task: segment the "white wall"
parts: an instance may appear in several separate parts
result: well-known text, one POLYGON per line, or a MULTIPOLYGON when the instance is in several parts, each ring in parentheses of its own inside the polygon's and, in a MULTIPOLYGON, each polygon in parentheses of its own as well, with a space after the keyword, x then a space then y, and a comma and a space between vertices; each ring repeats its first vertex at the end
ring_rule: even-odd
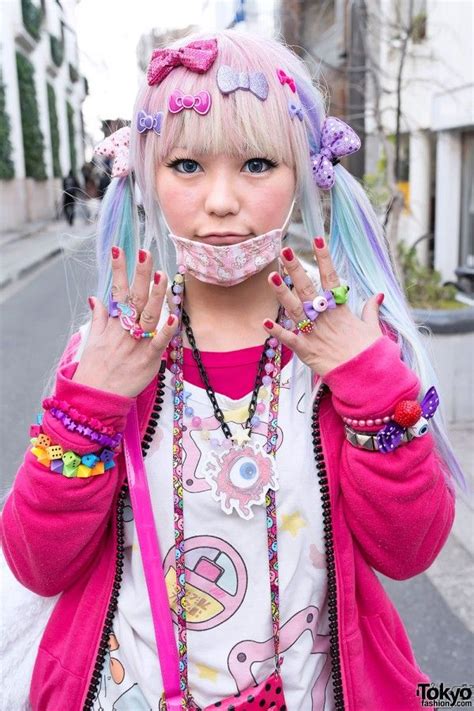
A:
POLYGON ((53 167, 47 93, 47 81, 55 88, 60 138, 60 159, 63 175, 70 169, 69 139, 65 103, 67 96, 76 113, 76 152, 79 169, 84 160, 80 130, 79 112, 84 98, 84 88, 82 76, 76 84, 71 83, 69 73, 69 60, 80 71, 77 62, 77 49, 73 33, 67 33, 65 57, 61 68, 56 68, 51 57, 49 32, 60 38, 60 26, 61 16, 74 29, 75 0, 63 0, 64 15, 55 0, 46 0, 46 15, 39 42, 35 42, 24 27, 21 10, 21 0, 2 0, 2 20, 0 27, 0 55, 3 77, 6 88, 6 108, 10 118, 12 151, 12 157, 15 168, 15 179, 2 183, 0 193, 0 230, 11 230, 27 221, 52 218, 56 215, 56 205, 60 197, 61 188, 59 179, 53 178, 53 167), (35 71, 35 82, 41 132, 44 140, 44 161, 48 178, 45 182, 25 178, 24 156, 16 62, 16 51, 21 51, 33 64, 35 71))

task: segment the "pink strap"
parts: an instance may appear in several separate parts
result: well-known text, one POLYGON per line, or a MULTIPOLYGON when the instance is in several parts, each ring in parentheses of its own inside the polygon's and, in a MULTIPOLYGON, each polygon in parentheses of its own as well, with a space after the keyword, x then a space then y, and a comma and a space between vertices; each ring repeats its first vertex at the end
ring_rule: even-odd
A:
POLYGON ((152 614, 156 643, 166 700, 168 711, 178 711, 182 709, 181 696, 179 689, 179 661, 167 591, 147 480, 141 449, 136 403, 134 403, 129 414, 124 433, 123 445, 130 495, 152 614))

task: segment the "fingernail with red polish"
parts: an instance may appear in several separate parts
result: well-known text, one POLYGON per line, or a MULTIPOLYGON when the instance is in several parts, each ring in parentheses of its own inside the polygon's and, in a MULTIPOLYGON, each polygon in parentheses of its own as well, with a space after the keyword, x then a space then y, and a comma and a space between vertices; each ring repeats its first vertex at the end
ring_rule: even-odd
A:
POLYGON ((159 284, 161 279, 161 275, 160 272, 155 272, 154 275, 154 284, 157 285, 159 284))
POLYGON ((268 319, 264 321, 264 326, 268 329, 272 329, 274 326, 274 322, 268 319))
POLYGON ((89 296, 88 299, 89 305, 92 311, 94 309, 95 303, 94 298, 89 296))
POLYGON ((377 304, 380 306, 384 300, 384 293, 379 293, 376 298, 377 304))
POLYGON ((140 263, 144 263, 146 259, 147 255, 147 252, 144 250, 140 249, 138 253, 139 261, 140 263))
POLYGON ((111 249, 113 259, 117 259, 118 258, 120 254, 120 250, 118 247, 114 246, 111 249))
POLYGON ((286 260, 291 261, 294 259, 294 254, 291 248, 289 247, 286 248, 281 251, 286 260))
POLYGON ((172 315, 170 315, 167 320, 167 324, 168 326, 172 326, 174 322, 174 316, 172 315))
POLYGON ((324 238, 320 237, 316 237, 314 240, 314 245, 315 243, 316 248, 320 249, 324 248, 325 244, 325 242, 324 238))
POLYGON ((276 273, 271 276, 271 278, 272 282, 277 286, 279 286, 283 283, 282 280, 281 276, 278 274, 276 273))

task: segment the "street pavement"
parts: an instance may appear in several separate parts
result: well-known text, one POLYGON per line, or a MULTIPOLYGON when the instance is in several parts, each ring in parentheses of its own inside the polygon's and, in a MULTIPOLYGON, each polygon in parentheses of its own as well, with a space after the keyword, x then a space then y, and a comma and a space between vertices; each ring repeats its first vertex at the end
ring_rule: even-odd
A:
MULTIPOLYGON (((94 219, 82 215, 71 228, 64 220, 30 224, 19 230, 0 234, 0 312, 2 328, 2 409, 1 413, 2 451, 2 486, 4 491, 10 487, 24 449, 24 436, 40 399, 46 373, 50 373, 54 358, 59 357, 67 338, 67 325, 73 317, 77 324, 88 318, 86 296, 94 291, 87 255, 93 247, 94 219), (7 416, 12 407, 18 412, 15 430, 22 431, 14 441, 7 432, 12 428, 7 416), (26 385, 19 391, 17 384, 24 368, 26 375, 26 385), (53 310, 47 308, 50 303, 56 304, 53 310), (64 296, 57 300, 58 293, 64 296)), ((437 559, 426 572, 408 581, 393 581, 377 573, 405 622, 420 666, 436 681, 451 684, 470 683, 473 679, 474 639, 474 530, 473 521, 474 459, 472 455, 473 422, 459 422, 450 424, 450 436, 471 490, 469 494, 458 491, 455 522, 449 538, 437 559)))

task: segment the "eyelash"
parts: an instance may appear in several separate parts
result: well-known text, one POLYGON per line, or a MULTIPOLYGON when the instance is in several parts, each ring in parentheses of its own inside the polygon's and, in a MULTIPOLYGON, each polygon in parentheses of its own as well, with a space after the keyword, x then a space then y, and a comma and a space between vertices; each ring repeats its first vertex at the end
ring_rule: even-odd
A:
MULTIPOLYGON (((198 161, 187 157, 181 157, 173 160, 165 164, 167 167, 174 168, 179 164, 183 162, 188 161, 195 163, 199 165, 198 161)), ((259 156, 248 160, 244 163, 246 164, 252 161, 263 161, 267 163, 270 167, 274 168, 278 166, 277 162, 270 158, 259 156)), ((191 175, 195 173, 187 173, 187 174, 191 175)), ((266 170, 261 172, 267 172, 266 170)), ((186 174, 186 172, 181 173, 186 174)), ((254 174, 259 174, 258 172, 254 174)))

